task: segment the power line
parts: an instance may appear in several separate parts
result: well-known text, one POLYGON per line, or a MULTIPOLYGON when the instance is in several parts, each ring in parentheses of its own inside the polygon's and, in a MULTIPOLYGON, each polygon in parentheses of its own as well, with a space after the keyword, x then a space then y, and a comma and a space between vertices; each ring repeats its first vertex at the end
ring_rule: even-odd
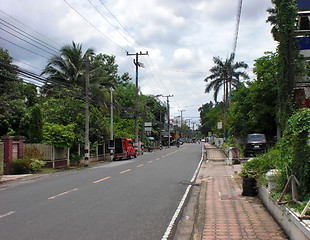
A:
POLYGON ((70 7, 81 17, 89 24, 95 29, 102 35, 107 39, 109 40, 116 45, 121 49, 127 52, 127 50, 118 44, 114 41, 101 31, 94 25, 89 21, 81 14, 70 4, 65 0, 63 1, 70 7))
POLYGON ((50 60, 48 58, 40 54, 28 49, 17 44, 12 42, 12 41, 6 39, 0 36, 0 40, 1 39, 14 45, 25 50, 37 55, 48 60, 50 60))
POLYGON ((0 21, 5 22, 1 24, 5 25, 4 26, 25 37, 29 39, 46 48, 54 52, 54 53, 58 53, 58 49, 49 44, 44 42, 38 38, 26 32, 4 20, 0 18, 0 21))
POLYGON ((1 10, 0 11, 1 12, 10 18, 14 20, 27 28, 41 36, 47 40, 48 40, 58 46, 61 47, 60 44, 59 44, 56 42, 52 40, 46 36, 39 32, 31 28, 23 23, 17 19, 8 14, 1 10))
POLYGON ((0 29, 17 38, 29 44, 30 45, 31 45, 51 55, 52 55, 54 54, 50 52, 40 47, 39 47, 32 43, 12 33, 0 27, 0 29))
POLYGON ((118 20, 113 14, 101 0, 100 1, 100 2, 106 9, 116 21, 123 29, 139 46, 143 48, 145 48, 132 36, 126 29, 118 20))
POLYGON ((121 32, 117 30, 113 24, 103 15, 93 3, 89 0, 88 1, 97 12, 110 24, 110 27, 111 25, 113 29, 117 32, 131 45, 133 44, 130 42, 129 41, 121 32))

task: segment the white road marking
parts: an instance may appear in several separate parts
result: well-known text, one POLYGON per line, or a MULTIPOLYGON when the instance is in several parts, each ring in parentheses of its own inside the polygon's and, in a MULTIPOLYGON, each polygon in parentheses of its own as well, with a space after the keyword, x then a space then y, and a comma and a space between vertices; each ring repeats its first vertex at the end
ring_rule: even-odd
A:
MULTIPOLYGON (((177 218, 178 218, 180 213, 184 206, 185 202, 188 197, 192 185, 189 185, 186 189, 186 190, 171 220, 162 238, 162 240, 167 240, 169 237, 176 222, 177 218)), ((198 172, 203 161, 203 149, 201 159, 195 171, 191 180, 191 182, 194 182, 198 174, 198 172)))

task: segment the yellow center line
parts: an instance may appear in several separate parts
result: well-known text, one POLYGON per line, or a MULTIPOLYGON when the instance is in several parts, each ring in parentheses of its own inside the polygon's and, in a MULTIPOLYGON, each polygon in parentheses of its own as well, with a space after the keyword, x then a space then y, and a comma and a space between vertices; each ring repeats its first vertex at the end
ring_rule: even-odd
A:
POLYGON ((131 171, 133 169, 129 169, 125 170, 119 173, 122 173, 120 174, 131 171))
POLYGON ((77 188, 61 193, 48 198, 50 200, 51 200, 60 196, 65 195, 71 192, 76 191, 79 189, 77 188))
POLYGON ((138 165, 137 168, 144 166, 144 164, 140 164, 142 165, 138 165))
POLYGON ((158 158, 155 160, 160 160, 162 158, 158 158))
POLYGON ((100 182, 108 179, 112 177, 110 175, 109 177, 103 178, 93 182, 94 183, 99 183, 100 182))

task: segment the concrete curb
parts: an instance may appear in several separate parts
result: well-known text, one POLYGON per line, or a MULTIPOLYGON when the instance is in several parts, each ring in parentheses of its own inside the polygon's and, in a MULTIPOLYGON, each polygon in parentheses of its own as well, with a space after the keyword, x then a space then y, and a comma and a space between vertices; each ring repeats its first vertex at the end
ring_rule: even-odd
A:
POLYGON ((289 209, 283 205, 278 205, 274 200, 269 197, 269 191, 263 186, 259 186, 258 191, 259 198, 261 199, 266 207, 269 211, 286 233, 289 237, 292 240, 306 240, 310 239, 310 230, 309 223, 310 225, 310 220, 306 220, 300 221, 297 215, 289 209))

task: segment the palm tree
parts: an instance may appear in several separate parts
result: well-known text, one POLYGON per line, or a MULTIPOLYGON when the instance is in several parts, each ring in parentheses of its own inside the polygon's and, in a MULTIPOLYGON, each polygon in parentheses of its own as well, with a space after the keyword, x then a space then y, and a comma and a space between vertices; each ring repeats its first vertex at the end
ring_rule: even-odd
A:
POLYGON ((86 61, 90 56, 94 54, 93 49, 87 49, 84 54, 82 51, 82 45, 72 42, 72 45, 66 45, 60 49, 60 55, 55 55, 49 60, 47 65, 41 75, 46 74, 48 75, 48 79, 53 82, 45 87, 48 89, 60 89, 63 87, 60 85, 65 85, 76 88, 84 88, 85 84, 84 74, 86 69, 86 61))
POLYGON ((247 69, 248 65, 244 62, 239 62, 233 63, 234 59, 234 54, 231 54, 230 58, 226 59, 224 63, 220 57, 214 57, 213 59, 215 66, 210 69, 211 75, 203 80, 208 83, 205 90, 205 93, 209 93, 213 88, 214 92, 214 99, 217 103, 217 98, 220 88, 223 87, 223 99, 224 103, 227 103, 229 95, 232 91, 233 86, 236 90, 240 82, 240 77, 244 79, 249 79, 249 76, 243 71, 236 71, 241 68, 247 69), (209 79, 212 81, 208 84, 209 79))
MULTIPOLYGON (((280 33, 279 27, 277 23, 278 10, 275 6, 275 8, 268 8, 267 11, 270 14, 267 19, 266 22, 269 22, 272 26, 271 32, 274 40, 277 41, 279 41, 279 31, 280 33)), ((276 5, 276 1, 275 0, 271 0, 272 4, 276 5)))

